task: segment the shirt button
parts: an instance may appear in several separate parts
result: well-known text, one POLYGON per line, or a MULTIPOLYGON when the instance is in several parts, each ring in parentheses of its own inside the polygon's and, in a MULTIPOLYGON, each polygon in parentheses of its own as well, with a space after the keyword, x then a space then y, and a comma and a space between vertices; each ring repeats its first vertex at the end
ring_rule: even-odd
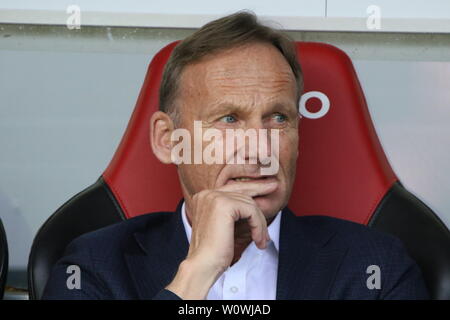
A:
POLYGON ((238 292, 238 288, 236 286, 232 286, 230 289, 231 292, 233 293, 237 293, 238 292))

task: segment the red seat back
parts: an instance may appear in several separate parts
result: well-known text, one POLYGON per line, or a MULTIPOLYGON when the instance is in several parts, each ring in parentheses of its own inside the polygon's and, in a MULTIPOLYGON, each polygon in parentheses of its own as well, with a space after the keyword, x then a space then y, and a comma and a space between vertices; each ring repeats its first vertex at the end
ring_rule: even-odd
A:
MULTIPOLYGON (((331 103, 328 112, 320 118, 315 119, 303 117, 300 126, 300 155, 298 161, 296 181, 289 206, 298 215, 320 214, 332 216, 366 224, 382 198, 397 179, 391 168, 381 147, 373 126, 362 90, 351 61, 344 52, 333 46, 321 43, 297 42, 299 60, 304 74, 305 92, 317 91, 326 95, 331 103)), ((158 92, 164 66, 176 43, 171 43, 160 51, 153 59, 150 65, 134 111, 124 136, 111 162, 102 175, 128 218, 155 211, 173 211, 182 196, 175 165, 162 165, 152 153, 149 138, 149 120, 152 113, 158 110, 158 92)), ((319 100, 312 98, 306 102, 306 109, 313 113, 321 108, 319 100)))

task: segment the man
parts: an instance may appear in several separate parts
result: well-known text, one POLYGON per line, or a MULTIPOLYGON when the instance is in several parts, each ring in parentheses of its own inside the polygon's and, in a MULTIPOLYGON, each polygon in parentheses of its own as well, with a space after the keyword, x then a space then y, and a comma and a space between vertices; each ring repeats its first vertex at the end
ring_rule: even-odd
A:
MULTIPOLYGON (((174 50, 165 69, 160 91, 160 110, 151 116, 150 138, 153 152, 164 164, 176 163, 184 198, 175 213, 154 213, 129 220, 79 237, 68 246, 65 256, 56 264, 43 297, 53 299, 362 299, 422 299, 428 296, 418 267, 406 254, 399 240, 354 223, 328 217, 296 217, 287 207, 295 177, 298 148, 298 104, 302 89, 302 74, 291 42, 281 33, 258 23, 254 15, 241 12, 209 23, 179 44, 174 50), (212 156, 216 161, 207 161, 188 148, 182 149, 176 137, 188 133, 188 141, 198 145, 194 137, 199 130, 208 131, 214 139, 212 156), (238 146, 229 143, 228 133, 233 132, 252 140, 248 130, 258 134, 258 143, 238 146), (67 268, 73 264, 81 268, 80 288, 70 289, 67 285, 67 268), (374 270, 377 274, 372 279, 366 270, 374 270)), ((200 141, 200 148, 208 147, 208 141, 200 141)))

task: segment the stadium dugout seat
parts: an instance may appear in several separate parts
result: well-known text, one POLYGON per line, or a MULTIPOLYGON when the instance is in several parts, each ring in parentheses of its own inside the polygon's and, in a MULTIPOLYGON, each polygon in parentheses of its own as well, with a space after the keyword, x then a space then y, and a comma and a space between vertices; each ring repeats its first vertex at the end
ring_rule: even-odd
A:
MULTIPOLYGON (((297 42, 298 57, 304 74, 305 93, 311 92, 312 97, 305 103, 306 115, 301 119, 298 167, 296 180, 289 206, 297 215, 326 215, 349 220, 392 234, 400 238, 421 269, 427 286, 433 299, 450 299, 450 232, 434 212, 402 185, 389 163, 375 131, 361 86, 351 61, 347 54, 332 45, 309 42, 297 42), (320 92, 330 101, 329 108, 320 101, 320 92), (322 114, 318 119, 312 117, 322 114)), ((149 119, 152 113, 158 109, 158 92, 163 68, 176 42, 165 47, 157 53, 150 64, 135 108, 123 137, 109 165, 95 183, 69 200, 52 215, 40 229, 35 238, 29 258, 29 283, 30 297, 37 300, 41 297, 52 267, 62 255, 67 244, 81 234, 127 219, 155 211, 174 211, 182 195, 174 165, 162 165, 152 153, 149 140, 149 119)))
POLYGON ((6 282, 7 278, 8 268, 8 247, 6 235, 1 219, 0 220, 0 300, 3 299, 6 282))

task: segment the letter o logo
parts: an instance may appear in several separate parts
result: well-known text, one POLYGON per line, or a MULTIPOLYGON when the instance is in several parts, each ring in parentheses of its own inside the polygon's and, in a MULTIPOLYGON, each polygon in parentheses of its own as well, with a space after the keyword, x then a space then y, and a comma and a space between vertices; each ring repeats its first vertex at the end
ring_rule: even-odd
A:
POLYGON ((329 111, 330 107, 330 102, 328 98, 324 93, 317 91, 311 91, 302 95, 299 104, 299 110, 300 114, 310 119, 317 119, 323 117, 329 111), (319 111, 315 112, 311 112, 306 109, 306 103, 309 99, 314 97, 314 98, 318 98, 321 102, 321 107, 319 111))

